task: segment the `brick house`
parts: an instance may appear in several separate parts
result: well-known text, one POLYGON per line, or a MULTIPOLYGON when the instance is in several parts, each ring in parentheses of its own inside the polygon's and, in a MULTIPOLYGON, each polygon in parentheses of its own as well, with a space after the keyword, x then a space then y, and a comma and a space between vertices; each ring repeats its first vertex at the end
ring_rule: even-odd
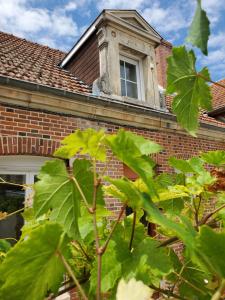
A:
MULTIPOLYGON (((158 171, 170 171, 167 163, 168 157, 188 158, 202 151, 225 149, 225 129, 224 116, 225 96, 219 87, 212 86, 215 106, 212 112, 200 115, 201 123, 198 134, 198 138, 191 137, 179 127, 174 116, 170 111, 170 99, 164 97, 164 91, 166 84, 166 58, 171 52, 172 45, 163 39, 157 31, 153 28, 134 10, 104 10, 91 25, 70 51, 66 53, 22 39, 6 33, 0 33, 0 170, 0 177, 10 181, 25 183, 33 183, 39 168, 45 160, 50 159, 63 137, 77 129, 94 128, 103 128, 108 132, 114 132, 123 127, 155 141, 163 146, 164 150, 155 156, 158 171)), ((9 194, 16 199, 16 208, 22 205, 25 196, 23 191, 7 186, 0 190, 0 200, 7 202, 9 194)), ((116 160, 111 160, 109 172, 111 176, 118 177, 125 175, 131 178, 134 176, 123 164, 116 160)), ((17 238, 21 221, 18 216, 10 221, 16 229, 12 234, 17 238)), ((115 200, 110 200, 107 205, 116 212, 121 205, 115 200)), ((0 226, 0 234, 7 231, 8 223, 0 226)), ((15 206, 7 208, 13 210, 15 206)))

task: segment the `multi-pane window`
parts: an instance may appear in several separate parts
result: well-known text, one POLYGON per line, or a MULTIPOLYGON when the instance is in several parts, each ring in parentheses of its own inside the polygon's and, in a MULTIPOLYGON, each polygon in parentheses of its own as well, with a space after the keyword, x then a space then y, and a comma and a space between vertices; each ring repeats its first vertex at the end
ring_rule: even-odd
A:
POLYGON ((121 92, 121 96, 125 96, 130 98, 139 99, 140 97, 140 87, 139 68, 138 63, 137 61, 126 58, 122 58, 120 61, 120 72, 121 92))

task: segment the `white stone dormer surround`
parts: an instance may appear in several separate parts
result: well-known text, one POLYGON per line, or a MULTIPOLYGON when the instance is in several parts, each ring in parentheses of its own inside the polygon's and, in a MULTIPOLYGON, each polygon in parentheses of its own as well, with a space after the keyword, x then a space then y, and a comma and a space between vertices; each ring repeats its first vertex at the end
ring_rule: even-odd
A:
POLYGON ((100 77, 95 81, 93 85, 95 89, 99 89, 99 95, 137 104, 151 107, 155 109, 160 109, 160 103, 157 77, 155 53, 154 48, 161 42, 161 36, 135 11, 104 10, 100 23, 95 27, 98 29, 97 33, 99 50, 100 72, 100 77), (120 59, 124 60, 130 63, 136 66, 138 91, 136 99, 135 97, 121 96, 121 84, 120 59))

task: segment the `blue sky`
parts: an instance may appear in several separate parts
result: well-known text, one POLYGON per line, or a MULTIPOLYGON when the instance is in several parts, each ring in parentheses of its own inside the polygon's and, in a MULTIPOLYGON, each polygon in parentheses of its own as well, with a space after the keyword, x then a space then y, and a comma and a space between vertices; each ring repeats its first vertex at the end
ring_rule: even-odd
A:
MULTIPOLYGON (((107 8, 137 9, 148 22, 166 39, 176 45, 183 44, 191 20, 195 9, 196 0, 134 0, 130 1, 118 0, 22 0, 0 0, 0 30, 11 33, 48 46, 66 51, 70 49, 79 37, 101 11, 102 9, 107 8)), ((218 80, 225 77, 225 9, 224 0, 202 0, 203 6, 208 13, 211 23, 211 36, 209 42, 209 57, 202 57, 198 51, 199 66, 208 65, 214 80, 218 80)))

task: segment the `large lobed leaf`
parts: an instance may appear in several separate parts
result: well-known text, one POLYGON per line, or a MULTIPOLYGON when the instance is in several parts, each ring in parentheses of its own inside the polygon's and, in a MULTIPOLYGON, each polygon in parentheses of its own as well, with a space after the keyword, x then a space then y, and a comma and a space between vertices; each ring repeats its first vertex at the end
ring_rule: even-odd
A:
POLYGON ((43 225, 34 230, 27 239, 15 245, 9 252, 0 268, 2 286, 0 290, 0 298, 6 300, 10 300, 14 299, 19 300, 43 300, 48 292, 57 293, 65 272, 64 268, 58 256, 58 250, 65 255, 66 250, 65 243, 63 240, 63 232, 61 226, 58 224, 48 223, 50 224, 43 225))
POLYGON ((195 135, 198 127, 198 118, 200 109, 211 110, 211 101, 212 97, 210 91, 210 89, 204 78, 211 79, 207 68, 203 68, 200 72, 197 72, 195 65, 196 59, 195 55, 193 51, 187 51, 184 46, 181 47, 174 47, 172 51, 172 56, 168 57, 167 80, 167 92, 171 94, 176 93, 172 105, 172 111, 176 114, 178 122, 180 123, 183 128, 187 130, 190 134, 195 135))
MULTIPOLYGON (((35 191, 34 202, 34 208, 35 216, 38 217, 50 211, 51 209, 50 218, 53 220, 63 225, 66 232, 75 239, 79 238, 78 218, 80 217, 80 203, 82 200, 82 196, 73 179, 73 176, 78 183, 88 203, 91 203, 93 198, 93 175, 90 162, 84 159, 80 160, 75 160, 73 166, 73 173, 69 174, 63 161, 56 159, 45 163, 41 170, 39 176, 38 174, 39 181, 35 183, 34 187, 35 191)), ((100 186, 97 195, 97 202, 102 205, 103 202, 101 188, 100 186)))
POLYGON ((75 132, 64 138, 62 142, 61 141, 62 146, 58 149, 55 151, 54 155, 59 157, 68 159, 74 157, 77 153, 84 154, 88 154, 92 157, 96 159, 101 161, 105 161, 106 157, 106 151, 104 142, 105 136, 105 134, 103 130, 97 131, 91 128, 89 128, 83 131, 79 130, 75 132))
POLYGON ((209 27, 210 23, 205 11, 202 9, 201 4, 201 0, 197 0, 197 5, 194 17, 190 27, 188 36, 186 40, 192 44, 192 45, 197 47, 201 50, 203 54, 208 55, 208 52, 207 45, 210 33, 210 29, 209 27))

